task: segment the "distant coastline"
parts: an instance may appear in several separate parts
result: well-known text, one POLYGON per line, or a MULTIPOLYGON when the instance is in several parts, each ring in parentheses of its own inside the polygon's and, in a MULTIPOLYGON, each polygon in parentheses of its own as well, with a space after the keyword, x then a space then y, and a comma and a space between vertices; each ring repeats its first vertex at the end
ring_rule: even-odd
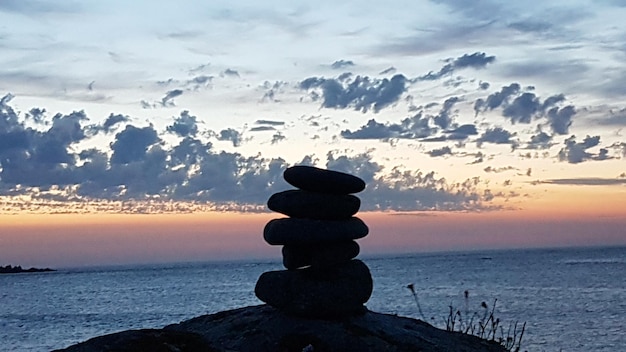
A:
POLYGON ((48 268, 36 268, 32 267, 28 269, 23 269, 20 265, 16 266, 8 265, 6 266, 0 266, 0 274, 24 273, 52 272, 56 270, 48 268))

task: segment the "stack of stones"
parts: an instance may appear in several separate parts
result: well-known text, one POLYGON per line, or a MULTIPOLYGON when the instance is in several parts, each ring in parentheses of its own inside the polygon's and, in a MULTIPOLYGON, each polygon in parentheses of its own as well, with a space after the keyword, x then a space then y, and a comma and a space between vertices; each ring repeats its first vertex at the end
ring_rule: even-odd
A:
POLYGON ((288 314, 311 318, 339 318, 360 314, 366 311, 364 305, 372 294, 373 284, 369 269, 362 261, 355 259, 360 249, 355 240, 368 235, 368 228, 363 221, 353 216, 359 211, 360 199, 351 194, 361 192, 365 187, 364 181, 354 175, 307 166, 293 166, 284 172, 284 179, 297 189, 276 193, 268 201, 268 208, 288 216, 288 218, 272 219, 264 228, 264 239, 271 245, 282 245, 283 263, 287 270, 266 272, 261 275, 255 287, 255 294, 262 301, 288 314))

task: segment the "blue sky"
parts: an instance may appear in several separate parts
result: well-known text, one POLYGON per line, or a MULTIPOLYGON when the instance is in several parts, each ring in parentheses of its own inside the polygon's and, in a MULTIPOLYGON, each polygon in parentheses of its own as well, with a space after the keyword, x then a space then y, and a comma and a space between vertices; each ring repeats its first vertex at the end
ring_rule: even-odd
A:
POLYGON ((522 207, 552 190, 591 188, 617 196, 624 194, 626 143, 626 65, 626 3, 619 1, 473 1, 348 1, 344 2, 230 1, 201 3, 193 1, 65 1, 3 0, 0 4, 0 188, 1 212, 32 211, 54 212, 81 211, 120 211, 117 202, 128 202, 124 212, 187 211, 198 207, 259 211, 270 194, 288 187, 281 179, 283 169, 300 162, 355 173, 369 183, 362 202, 367 210, 478 210, 522 207), (151 207, 135 205, 150 200, 151 207))

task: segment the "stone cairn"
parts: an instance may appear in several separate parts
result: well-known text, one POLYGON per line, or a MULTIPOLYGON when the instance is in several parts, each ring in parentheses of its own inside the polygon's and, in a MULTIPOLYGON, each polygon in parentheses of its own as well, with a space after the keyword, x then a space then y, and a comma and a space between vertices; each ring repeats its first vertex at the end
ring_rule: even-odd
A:
POLYGON ((271 245, 282 245, 283 264, 287 270, 264 272, 256 282, 255 293, 260 300, 286 313, 309 318, 340 318, 360 314, 366 311, 364 305, 372 294, 373 284, 369 269, 363 262, 355 258, 361 250, 355 240, 368 235, 368 228, 364 222, 354 216, 360 208, 360 199, 352 194, 362 191, 365 187, 364 181, 354 175, 307 166, 295 166, 285 170, 283 176, 287 182, 298 189, 284 191, 272 195, 268 201, 268 208, 288 216, 288 218, 273 219, 264 227, 264 240, 271 245))

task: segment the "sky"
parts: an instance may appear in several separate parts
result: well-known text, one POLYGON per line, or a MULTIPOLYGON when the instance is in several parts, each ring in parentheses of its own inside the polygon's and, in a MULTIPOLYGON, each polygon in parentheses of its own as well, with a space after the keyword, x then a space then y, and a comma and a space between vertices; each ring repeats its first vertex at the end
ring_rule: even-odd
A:
POLYGON ((370 235, 361 242, 363 254, 452 250, 626 244, 626 65, 626 3, 618 0, 574 1, 547 0, 522 2, 441 0, 419 1, 263 1, 82 1, 2 0, 0 8, 0 263, 62 266, 279 257, 281 251, 262 242, 262 227, 273 216, 264 205, 270 194, 292 188, 281 177, 288 166, 303 164, 352 173, 366 181, 360 215, 370 227, 370 235))

